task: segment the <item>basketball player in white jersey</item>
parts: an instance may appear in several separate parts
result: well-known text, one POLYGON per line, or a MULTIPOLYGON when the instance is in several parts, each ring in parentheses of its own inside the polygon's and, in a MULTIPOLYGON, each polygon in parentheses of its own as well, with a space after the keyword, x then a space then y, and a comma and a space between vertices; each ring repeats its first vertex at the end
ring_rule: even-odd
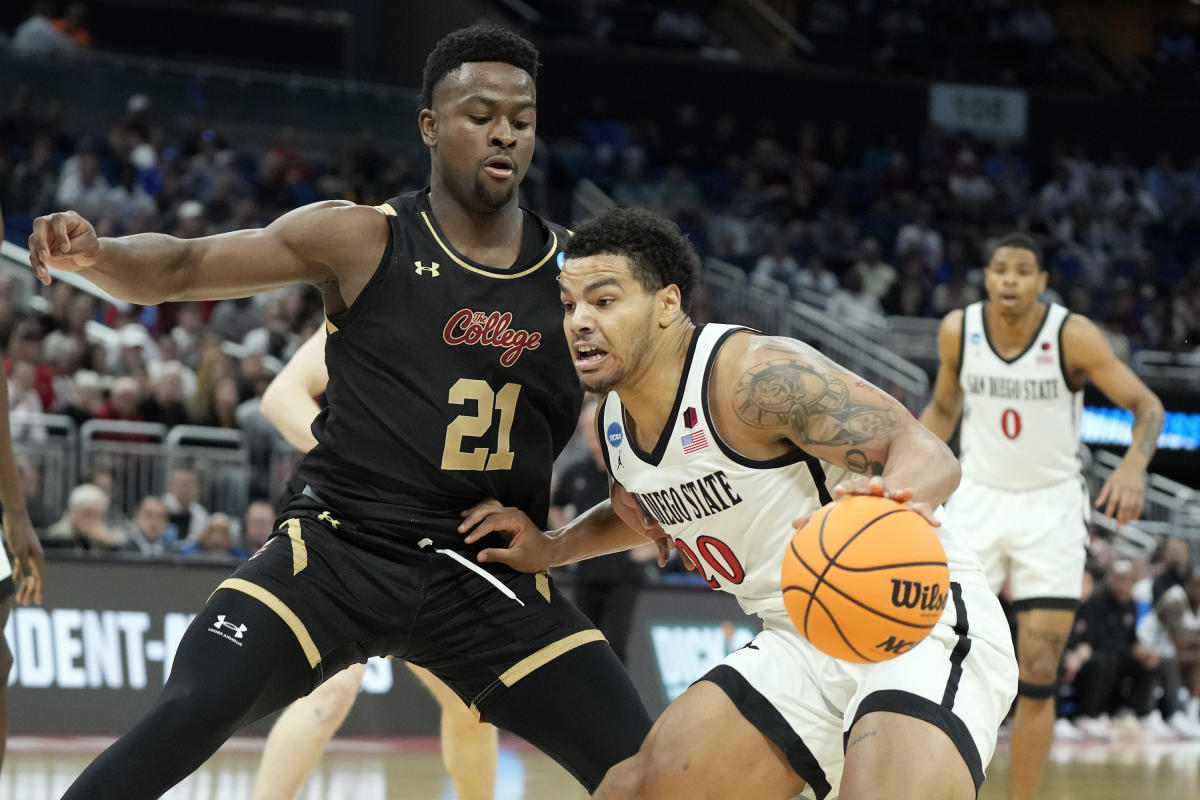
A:
MULTIPOLYGON (((325 746, 343 723, 357 697, 365 670, 365 663, 352 664, 285 709, 272 728, 267 739, 253 791, 253 800, 290 800, 297 795, 321 756, 325 746)), ((494 795, 497 753, 497 732, 494 726, 480 721, 452 690, 425 669, 409 664, 410 670, 431 692, 441 707, 441 742, 443 763, 454 784, 457 800, 492 800, 494 795)), ((326 330, 323 325, 301 346, 264 392, 261 410, 293 446, 305 453, 317 445, 310 428, 320 409, 315 399, 325 392, 329 379, 325 356, 326 330)))
MULTIPOLYGON (((894 399, 800 342, 724 325, 695 326, 684 311, 697 257, 674 224, 641 210, 612 210, 581 226, 568 247, 559 280, 566 332, 581 382, 591 391, 608 394, 597 420, 613 482, 613 505, 628 512, 632 502, 665 532, 711 587, 734 594, 745 611, 761 617, 763 631, 689 688, 664 711, 636 755, 610 769, 594 797, 605 800, 687 798, 786 800, 808 787, 818 799, 881 797, 962 800, 975 798, 995 745, 997 729, 1016 691, 1017 670, 1006 621, 968 544, 938 527, 950 566, 952 595, 931 635, 891 661, 856 665, 824 655, 799 634, 786 614, 780 587, 781 564, 796 521, 830 502, 832 494, 882 494, 907 503, 937 525, 932 512, 956 487, 960 470, 951 452, 894 399)), ((598 524, 600 506, 564 528, 545 535, 514 509, 477 509, 465 518, 468 541, 493 529, 511 533, 508 549, 484 550, 480 557, 534 570, 627 545, 628 534, 598 524)))
POLYGON ((993 590, 999 591, 1006 577, 1018 620, 1019 691, 1013 727, 1010 798, 1028 800, 1035 796, 1052 737, 1058 664, 1081 596, 1089 506, 1078 455, 1083 383, 1089 379, 1116 404, 1133 412, 1132 445, 1099 494, 1095 505, 1122 526, 1141 515, 1145 469, 1155 451, 1163 416, 1162 403, 1113 352, 1099 327, 1084 317, 1037 299, 1047 282, 1036 243, 1024 234, 1011 234, 998 241, 984 273, 988 299, 949 313, 940 326, 938 344, 940 364, 932 399, 919 419, 943 440, 949 441, 961 416, 962 483, 947 505, 947 524, 966 535, 979 554, 993 590))

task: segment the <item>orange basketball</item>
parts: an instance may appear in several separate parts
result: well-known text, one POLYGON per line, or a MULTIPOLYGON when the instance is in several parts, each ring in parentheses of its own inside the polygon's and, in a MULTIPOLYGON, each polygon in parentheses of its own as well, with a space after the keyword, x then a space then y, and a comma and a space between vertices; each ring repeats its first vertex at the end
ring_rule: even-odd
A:
POLYGON ((797 629, 823 653, 858 664, 885 661, 909 651, 926 637, 943 612, 949 593, 949 574, 945 553, 934 530, 921 515, 890 499, 872 496, 849 496, 820 508, 793 537, 782 566, 781 585, 787 610, 797 629))

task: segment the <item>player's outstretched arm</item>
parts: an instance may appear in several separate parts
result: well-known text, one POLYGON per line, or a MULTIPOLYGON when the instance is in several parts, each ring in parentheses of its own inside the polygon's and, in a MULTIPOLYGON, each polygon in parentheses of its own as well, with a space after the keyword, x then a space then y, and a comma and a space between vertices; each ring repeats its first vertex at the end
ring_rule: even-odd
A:
POLYGON ((42 600, 44 565, 44 556, 42 548, 28 514, 12 446, 9 421, 9 407, 6 381, 0 373, 0 503, 3 507, 3 525, 8 544, 13 556, 12 571, 16 601, 22 605, 40 604, 42 600))
POLYGON ((955 310, 948 313, 939 326, 938 341, 939 366, 931 399, 920 415, 920 422, 942 440, 948 442, 952 436, 961 416, 963 405, 962 391, 959 382, 959 371, 961 363, 961 346, 963 319, 963 310, 955 310))
POLYGON ((386 217, 373 208, 342 201, 324 201, 293 210, 262 229, 244 230, 190 240, 154 233, 99 239, 91 223, 71 210, 38 217, 28 240, 31 264, 40 282, 50 284, 49 268, 74 271, 120 299, 146 305, 170 301, 242 297, 294 283, 335 284, 345 305, 349 306, 375 270, 386 246, 388 226, 386 217))
POLYGON ((931 509, 944 502, 957 486, 960 476, 959 464, 947 445, 914 418, 902 404, 865 380, 838 365, 804 343, 781 337, 751 337, 747 346, 721 374, 738 374, 735 381, 718 385, 718 402, 731 403, 741 438, 787 440, 809 454, 845 468, 859 477, 838 488, 844 493, 883 493, 910 504, 932 520, 931 509))
POLYGON ((325 360, 326 329, 322 325, 297 351, 264 391, 261 403, 262 412, 292 445, 304 453, 316 446, 317 442, 311 431, 311 425, 320 410, 315 398, 325 391, 329 378, 325 360))
POLYGON ((542 532, 521 509, 502 506, 497 500, 487 500, 464 512, 459 532, 465 534, 465 542, 471 544, 492 532, 500 532, 508 542, 505 548, 485 548, 478 555, 478 560, 499 562, 523 572, 536 572, 602 555, 625 551, 644 544, 650 537, 659 547, 659 564, 665 565, 669 547, 666 534, 656 523, 646 520, 636 503, 620 484, 612 484, 612 501, 603 501, 560 529, 542 532))
POLYGON ((1071 315, 1064 324, 1063 333, 1064 357, 1069 373, 1081 373, 1089 379, 1115 404, 1134 414, 1131 444, 1118 468, 1109 476, 1096 499, 1096 508, 1102 508, 1107 516, 1116 518, 1118 524, 1123 525, 1140 516, 1144 500, 1145 472, 1155 452, 1163 421, 1164 411, 1161 401, 1113 351, 1102 331, 1091 320, 1079 315, 1071 315))

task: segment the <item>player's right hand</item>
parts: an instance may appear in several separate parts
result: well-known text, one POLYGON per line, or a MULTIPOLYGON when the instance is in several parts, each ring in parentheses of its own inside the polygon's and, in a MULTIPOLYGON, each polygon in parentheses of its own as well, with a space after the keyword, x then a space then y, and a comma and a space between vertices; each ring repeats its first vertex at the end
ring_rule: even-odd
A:
POLYGON ((31 265, 39 282, 48 286, 51 280, 49 267, 72 272, 93 266, 99 253, 99 242, 92 224, 74 211, 66 211, 41 216, 34 220, 33 232, 27 240, 31 265))
POLYGON ((499 532, 507 541, 507 548, 486 548, 477 553, 478 562, 499 562, 522 572, 537 573, 557 564, 554 559, 554 540, 531 520, 525 513, 514 507, 505 507, 498 500, 488 499, 463 512, 463 523, 458 527, 459 532, 467 534, 464 540, 467 544, 472 544, 490 533, 499 532))

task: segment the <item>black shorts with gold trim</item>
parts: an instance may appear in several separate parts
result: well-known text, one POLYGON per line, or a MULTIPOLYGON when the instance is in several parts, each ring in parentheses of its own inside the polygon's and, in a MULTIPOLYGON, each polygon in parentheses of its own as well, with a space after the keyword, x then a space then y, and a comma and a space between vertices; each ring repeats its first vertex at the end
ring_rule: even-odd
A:
POLYGON ((486 712, 488 702, 514 683, 556 657, 603 636, 582 613, 566 600, 545 574, 523 574, 497 564, 481 565, 520 599, 517 603, 480 575, 446 555, 416 546, 398 548, 390 541, 386 556, 352 543, 365 533, 327 510, 291 506, 266 544, 216 590, 239 591, 270 606, 292 629, 313 671, 313 687, 347 666, 376 655, 391 655, 429 669, 478 711, 486 712))

